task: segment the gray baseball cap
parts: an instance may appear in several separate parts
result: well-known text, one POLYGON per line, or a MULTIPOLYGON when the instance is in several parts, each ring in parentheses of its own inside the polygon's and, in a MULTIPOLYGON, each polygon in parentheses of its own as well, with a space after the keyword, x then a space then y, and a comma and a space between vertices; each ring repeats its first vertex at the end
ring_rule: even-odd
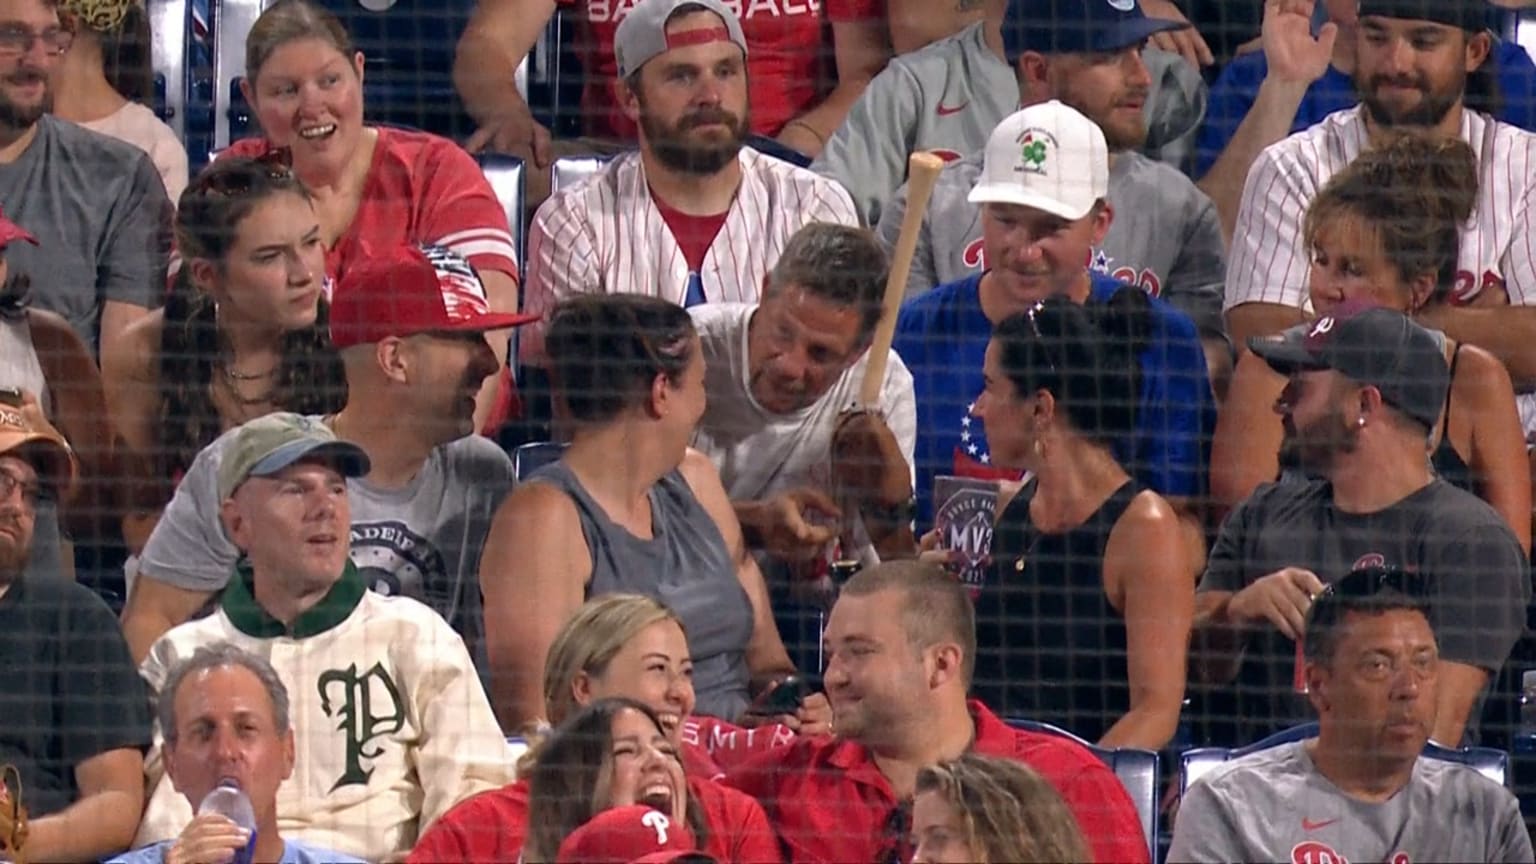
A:
POLYGON ((671 49, 699 43, 691 39, 668 39, 666 28, 668 21, 676 14, 686 11, 707 11, 718 15, 725 24, 723 36, 740 48, 745 56, 748 49, 739 19, 721 0, 641 0, 618 25, 614 41, 614 51, 618 74, 621 79, 627 78, 650 60, 671 49))
POLYGON ((371 468, 367 454, 355 444, 337 439, 331 429, 318 419, 285 412, 275 412, 247 422, 238 428, 222 457, 218 474, 218 492, 221 500, 230 497, 248 478, 270 476, 301 460, 323 460, 332 462, 344 477, 364 477, 371 468))

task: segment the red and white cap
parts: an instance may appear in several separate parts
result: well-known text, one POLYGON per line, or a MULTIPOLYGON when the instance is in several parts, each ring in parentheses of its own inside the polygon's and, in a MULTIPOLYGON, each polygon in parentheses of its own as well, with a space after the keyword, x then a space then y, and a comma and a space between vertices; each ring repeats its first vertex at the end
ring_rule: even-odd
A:
POLYGON ((39 241, 32 234, 4 215, 3 210, 0 210, 0 250, 2 250, 12 242, 18 240, 25 241, 35 246, 39 245, 39 241))
POLYGON ((573 832, 561 843, 557 855, 557 864, 633 864, 637 862, 670 862, 711 860, 697 852, 694 837, 685 825, 678 824, 661 812, 643 805, 631 805, 603 811, 573 832))
POLYGON ((397 246, 371 254, 345 271, 333 292, 330 310, 330 332, 333 345, 338 348, 378 342, 389 336, 400 337, 433 332, 482 332, 518 326, 540 320, 538 315, 491 311, 483 281, 466 259, 443 247, 429 246, 397 246))

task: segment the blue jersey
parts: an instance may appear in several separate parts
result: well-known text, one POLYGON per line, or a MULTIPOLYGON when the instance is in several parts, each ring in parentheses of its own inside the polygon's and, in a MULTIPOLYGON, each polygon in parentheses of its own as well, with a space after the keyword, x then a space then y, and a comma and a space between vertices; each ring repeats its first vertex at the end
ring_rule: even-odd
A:
MULTIPOLYGON (((917 415, 915 462, 918 524, 929 528, 932 517, 932 488, 935 476, 946 475, 992 478, 1016 478, 1018 473, 993 466, 982 421, 971 412, 983 386, 984 355, 993 327, 982 311, 979 292, 981 273, 925 292, 902 305, 893 345, 913 376, 917 415)), ((1154 321, 1148 348, 1140 355, 1141 389, 1134 436, 1115 448, 1117 459, 1144 485, 1168 496, 1195 496, 1203 491, 1204 468, 1215 421, 1215 408, 1203 348, 1192 320, 1169 304, 1153 298, 1154 321)), ((1125 285, 1103 273, 1091 273, 1090 302, 1103 302, 1125 285)))
MULTIPOLYGON (((1235 58, 1225 67, 1211 88, 1206 115, 1197 136, 1194 178, 1201 178, 1207 173, 1230 141, 1256 99, 1259 87, 1267 75, 1267 61, 1262 51, 1255 51, 1235 58)), ((1536 131, 1536 65, 1521 45, 1504 40, 1496 40, 1488 62, 1495 64, 1500 101, 1496 119, 1529 131, 1536 131)), ((1330 66, 1326 73, 1309 87, 1303 98, 1291 127, 1292 134, 1313 126, 1334 112, 1353 107, 1360 101, 1351 77, 1330 66)))

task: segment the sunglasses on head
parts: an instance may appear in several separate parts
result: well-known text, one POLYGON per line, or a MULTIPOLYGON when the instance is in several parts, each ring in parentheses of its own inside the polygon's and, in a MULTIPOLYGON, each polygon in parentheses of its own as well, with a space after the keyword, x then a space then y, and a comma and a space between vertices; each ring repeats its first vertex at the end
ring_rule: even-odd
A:
POLYGON ((1406 571, 1391 567, 1370 567, 1353 571, 1335 582, 1328 584, 1318 596, 1317 601, 1329 597, 1358 599, 1371 597, 1386 591, 1392 591, 1413 598, 1425 598, 1430 594, 1430 578, 1422 573, 1406 571))
POLYGON ((1054 374, 1060 374, 1049 346, 1037 324, 1037 315, 1044 309, 1046 300, 1042 299, 1031 306, 1025 314, 1034 338, 1039 345, 1047 363, 1049 370, 1054 374))
MULTIPOLYGON (((228 197, 244 195, 251 192, 254 180, 250 172, 210 173, 198 181, 197 190, 203 194, 212 194, 228 197)), ((252 160, 269 181, 288 181, 293 179, 291 150, 287 148, 275 148, 252 160)))

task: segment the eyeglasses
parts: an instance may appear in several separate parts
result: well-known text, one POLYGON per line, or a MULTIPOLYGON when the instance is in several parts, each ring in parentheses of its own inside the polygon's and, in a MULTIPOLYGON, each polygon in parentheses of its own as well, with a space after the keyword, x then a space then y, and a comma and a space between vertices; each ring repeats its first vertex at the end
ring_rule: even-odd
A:
POLYGON ((1036 303, 1025 313, 1033 335, 1037 343, 1039 343, 1050 370, 1053 374, 1060 374, 1051 351, 1038 326, 1036 317, 1044 308, 1046 301, 1042 299, 1036 303))
POLYGON ((41 41, 47 55, 58 56, 67 52, 71 46, 74 38, 74 33, 70 30, 58 27, 37 31, 23 25, 16 24, 0 25, 0 55, 15 55, 27 53, 36 42, 41 41))
POLYGON ((39 484, 26 482, 8 471, 0 470, 0 503, 9 500, 13 494, 19 491, 24 505, 29 509, 35 509, 39 501, 43 496, 43 490, 39 484))
MULTIPOLYGON (((251 193, 254 179, 250 172, 227 170, 221 172, 216 167, 210 169, 196 181, 195 187, 199 194, 211 194, 227 197, 242 196, 251 193)), ((285 147, 272 149, 252 160, 268 180, 281 182, 293 180, 291 150, 285 147)))
POLYGON ((911 802, 907 801, 894 805, 887 814, 882 826, 880 848, 875 857, 876 864, 901 864, 905 861, 910 831, 910 814, 911 802))

